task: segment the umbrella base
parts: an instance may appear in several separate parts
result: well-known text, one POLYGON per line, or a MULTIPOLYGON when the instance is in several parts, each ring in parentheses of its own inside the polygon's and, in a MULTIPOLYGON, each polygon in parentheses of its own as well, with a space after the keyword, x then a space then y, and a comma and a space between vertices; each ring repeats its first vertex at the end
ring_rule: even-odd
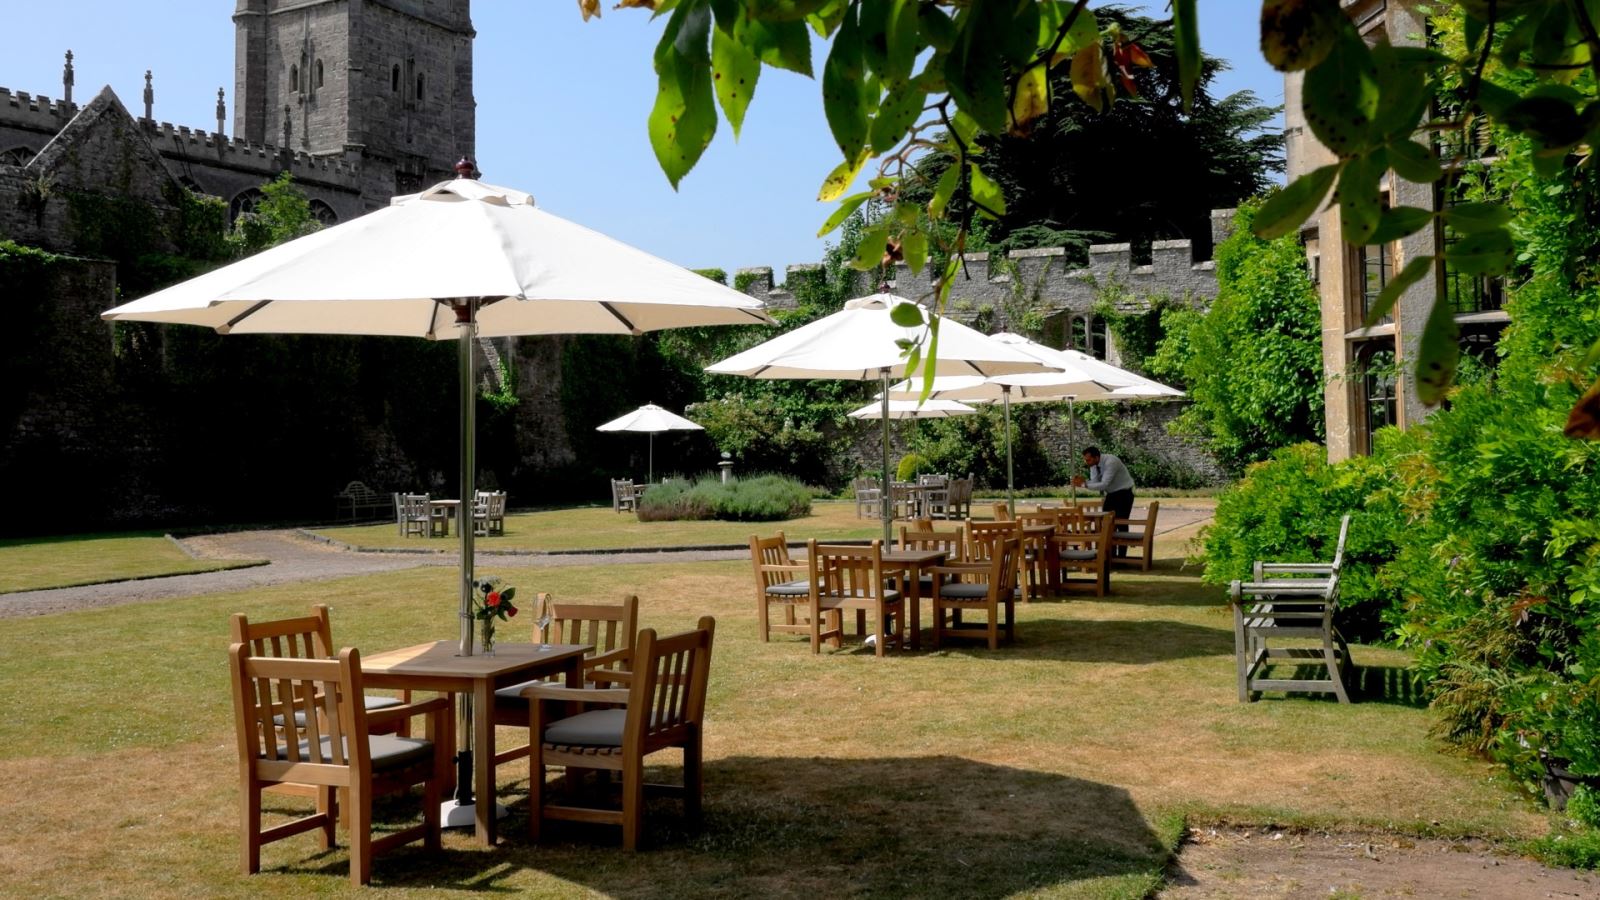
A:
MULTIPOLYGON (((463 803, 453 799, 441 803, 441 828, 474 828, 476 823, 476 811, 474 803, 463 803)), ((494 819, 499 820, 505 818, 508 814, 507 808, 501 804, 495 803, 494 819)))

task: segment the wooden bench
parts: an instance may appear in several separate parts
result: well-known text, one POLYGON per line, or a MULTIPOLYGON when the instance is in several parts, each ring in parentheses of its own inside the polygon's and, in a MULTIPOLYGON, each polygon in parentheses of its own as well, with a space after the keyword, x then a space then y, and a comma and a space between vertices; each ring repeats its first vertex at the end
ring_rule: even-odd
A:
POLYGON ((1350 518, 1347 514, 1342 520, 1334 558, 1331 563, 1255 563, 1252 581, 1233 580, 1229 590, 1234 619, 1239 702, 1249 703, 1260 691, 1313 692, 1335 693, 1340 702, 1351 703, 1346 684, 1352 663, 1348 647, 1332 620, 1338 603, 1339 578, 1350 518), (1320 666, 1326 670, 1326 678, 1272 678, 1261 674, 1276 660, 1297 661, 1302 665, 1320 666), (1272 647, 1267 642, 1275 638, 1316 641, 1316 646, 1272 647))
POLYGON ((351 481, 335 495, 337 517, 354 519, 383 517, 393 512, 393 502, 392 497, 378 493, 360 481, 351 481))

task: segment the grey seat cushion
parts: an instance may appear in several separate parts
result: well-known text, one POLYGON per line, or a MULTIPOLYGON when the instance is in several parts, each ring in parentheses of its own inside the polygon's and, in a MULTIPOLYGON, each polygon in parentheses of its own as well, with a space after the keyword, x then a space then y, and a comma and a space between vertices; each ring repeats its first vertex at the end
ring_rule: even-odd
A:
POLYGON ((544 743, 572 745, 620 747, 626 722, 627 710, 622 708, 589 711, 557 721, 546 728, 544 734, 544 743))
MULTIPOLYGON (((401 768, 429 760, 433 752, 433 743, 427 740, 389 735, 372 735, 368 738, 373 771, 382 771, 401 768)), ((320 741, 324 760, 331 757, 331 738, 323 737, 320 741)), ((302 758, 310 757, 309 741, 300 741, 299 748, 302 758)), ((281 759, 287 756, 287 748, 280 744, 278 751, 281 759)), ((344 746, 348 760, 348 743, 344 746)))
POLYGON ((985 583, 956 583, 944 585, 939 592, 941 597, 951 599, 983 599, 987 597, 989 592, 989 585, 985 583))
POLYGON ((1098 551, 1094 550, 1080 549, 1064 548, 1059 551, 1059 555, 1062 559, 1086 561, 1089 560, 1094 560, 1098 558, 1098 551))
POLYGON ((1122 539, 1143 539, 1144 535, 1143 531, 1119 530, 1114 532, 1114 537, 1122 539))
POLYGON ((810 588, 809 582, 805 580, 799 580, 776 584, 766 588, 766 594, 780 596, 808 596, 810 588))
MULTIPOLYGON (((375 695, 363 695, 365 709, 370 712, 376 710, 384 709, 402 705, 403 701, 398 698, 375 695)), ((304 727, 306 723, 304 711, 295 711, 295 721, 297 726, 304 727)), ((283 725, 283 719, 280 715, 274 717, 274 724, 283 725)))

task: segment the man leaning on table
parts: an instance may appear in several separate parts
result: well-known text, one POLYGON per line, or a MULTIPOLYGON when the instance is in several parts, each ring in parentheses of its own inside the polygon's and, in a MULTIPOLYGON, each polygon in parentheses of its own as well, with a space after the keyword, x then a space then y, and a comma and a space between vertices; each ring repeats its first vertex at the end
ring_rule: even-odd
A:
MULTIPOLYGON (((1114 513, 1117 519, 1130 519, 1134 501, 1134 483, 1125 465, 1116 455, 1108 453, 1102 454, 1098 447, 1090 446, 1083 451, 1083 460, 1089 471, 1089 477, 1073 476, 1072 483, 1077 486, 1100 492, 1104 495, 1103 508, 1114 513)), ((1126 554, 1126 547, 1117 546, 1115 555, 1122 556, 1126 554)))

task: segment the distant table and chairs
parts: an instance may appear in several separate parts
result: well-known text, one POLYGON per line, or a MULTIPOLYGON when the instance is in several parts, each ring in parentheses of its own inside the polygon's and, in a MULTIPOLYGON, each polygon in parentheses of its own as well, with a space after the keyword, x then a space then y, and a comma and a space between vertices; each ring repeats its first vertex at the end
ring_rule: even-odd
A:
MULTIPOLYGON (((450 498, 434 498, 425 493, 405 493, 397 492, 392 495, 398 532, 403 537, 449 537, 451 523, 457 519, 461 500, 450 498)), ((474 534, 481 536, 503 535, 507 504, 506 493, 502 491, 480 491, 475 494, 473 506, 474 534)))

